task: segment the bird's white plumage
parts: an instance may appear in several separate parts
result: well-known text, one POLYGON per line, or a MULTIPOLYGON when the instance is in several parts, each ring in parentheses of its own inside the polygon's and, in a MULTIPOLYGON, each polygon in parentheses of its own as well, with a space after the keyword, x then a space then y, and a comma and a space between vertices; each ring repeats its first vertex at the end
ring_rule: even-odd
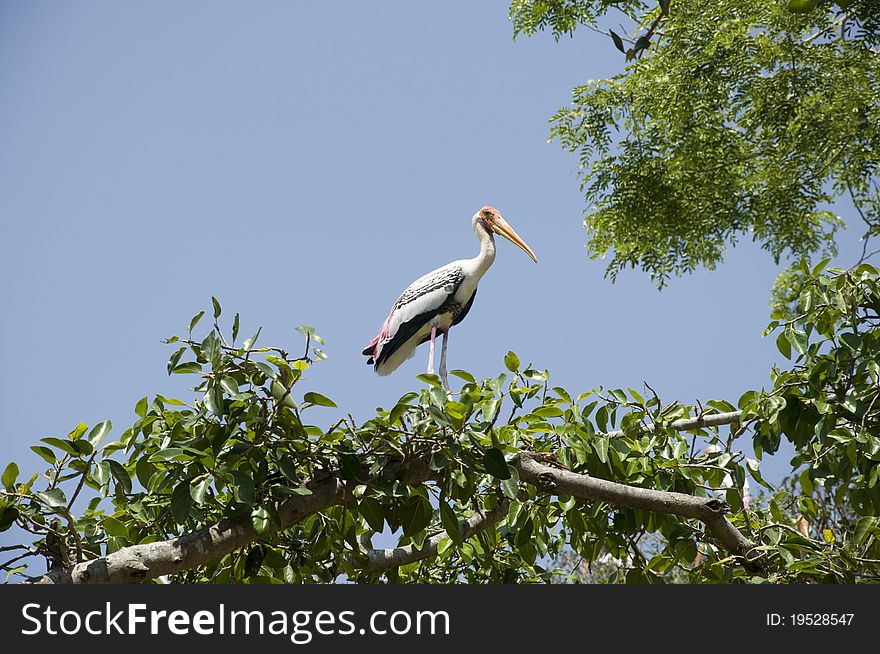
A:
POLYGON ((485 205, 472 219, 472 227, 480 243, 480 253, 474 258, 455 261, 422 276, 407 287, 394 304, 379 333, 362 352, 379 375, 388 375, 413 355, 416 348, 423 341, 430 340, 428 372, 433 372, 434 343, 437 335, 444 336, 439 373, 444 386, 448 387, 445 364, 449 328, 460 322, 470 310, 479 280, 495 259, 495 244, 493 233, 498 233, 519 246, 536 262, 536 256, 494 208, 485 205))
MULTIPOLYGON (((457 297, 466 277, 462 268, 463 261, 455 261, 424 275, 407 287, 395 303, 381 330, 374 356, 378 360, 384 346, 395 338, 402 325, 423 316, 437 314, 435 323, 438 334, 448 330, 454 318, 451 312, 440 312, 444 304, 448 304, 451 297, 455 301, 461 301, 457 297)), ((430 320, 398 347, 395 352, 376 367, 376 371, 382 376, 388 375, 413 355, 417 346, 431 331, 432 321, 430 320)))

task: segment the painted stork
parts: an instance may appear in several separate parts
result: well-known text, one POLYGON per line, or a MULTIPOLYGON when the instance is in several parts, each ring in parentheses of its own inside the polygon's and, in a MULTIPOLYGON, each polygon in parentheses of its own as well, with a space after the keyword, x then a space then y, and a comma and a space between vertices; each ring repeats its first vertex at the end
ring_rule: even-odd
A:
POLYGON ((406 288, 394 304, 379 333, 363 351, 368 364, 372 364, 379 375, 388 375, 413 355, 418 345, 430 341, 427 373, 434 373, 435 340, 438 333, 443 335, 439 372, 445 387, 448 388, 446 357, 449 329, 463 320, 472 306, 480 279, 495 259, 495 232, 522 248, 536 263, 537 258, 531 249, 493 207, 485 206, 472 217, 472 227, 480 243, 480 253, 474 258, 454 261, 421 277, 406 288))

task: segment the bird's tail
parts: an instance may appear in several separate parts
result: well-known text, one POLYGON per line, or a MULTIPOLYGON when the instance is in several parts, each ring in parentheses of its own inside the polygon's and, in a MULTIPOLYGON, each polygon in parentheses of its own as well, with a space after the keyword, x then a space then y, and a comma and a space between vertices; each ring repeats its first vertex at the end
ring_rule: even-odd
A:
POLYGON ((362 354, 368 357, 367 364, 372 366, 375 361, 376 349, 379 340, 379 336, 376 336, 370 343, 370 344, 363 349, 362 354))

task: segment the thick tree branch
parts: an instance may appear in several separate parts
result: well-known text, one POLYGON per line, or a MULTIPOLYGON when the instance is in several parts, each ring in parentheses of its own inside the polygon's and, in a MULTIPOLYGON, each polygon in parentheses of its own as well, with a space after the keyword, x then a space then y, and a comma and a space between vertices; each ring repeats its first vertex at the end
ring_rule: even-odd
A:
MULTIPOLYGON (((207 563, 249 544, 258 541, 260 537, 254 528, 249 515, 222 520, 218 524, 165 541, 125 547, 102 558, 51 571, 39 579, 36 583, 138 583, 164 575, 173 574, 207 563)), ((345 503, 352 499, 351 487, 345 484, 334 473, 306 484, 312 495, 291 497, 278 508, 280 523, 272 526, 275 531, 286 528, 332 506, 345 503)), ((409 461, 393 462, 386 467, 382 475, 410 485, 423 483, 436 474, 419 457, 409 461)))
POLYGON ((521 453, 515 464, 521 480, 536 486, 541 491, 554 494, 564 494, 584 499, 604 501, 614 505, 676 515, 700 520, 729 552, 742 558, 744 567, 752 571, 758 571, 762 568, 759 558, 760 554, 755 545, 730 523, 725 516, 727 506, 720 500, 713 497, 697 497, 680 493, 663 491, 625 485, 548 466, 541 463, 528 453, 521 453))
MULTIPOLYGON (((164 575, 177 573, 209 562, 260 539, 252 524, 250 514, 239 517, 223 520, 218 524, 165 541, 125 547, 102 558, 51 571, 39 579, 37 583, 92 583, 138 583, 164 575)), ((350 489, 334 476, 307 485, 312 495, 292 497, 280 506, 278 512, 282 524, 275 527, 283 529, 313 514, 350 499, 350 489)))
MULTIPOLYGON (((417 548, 413 545, 384 549, 371 549, 360 555, 353 555, 350 560, 354 567, 368 571, 377 571, 397 567, 435 556, 440 542, 449 536, 445 530, 425 540, 421 548, 417 548)), ((459 524, 459 536, 462 541, 499 522, 507 516, 511 502, 504 497, 495 508, 490 511, 479 509, 467 520, 459 524)))

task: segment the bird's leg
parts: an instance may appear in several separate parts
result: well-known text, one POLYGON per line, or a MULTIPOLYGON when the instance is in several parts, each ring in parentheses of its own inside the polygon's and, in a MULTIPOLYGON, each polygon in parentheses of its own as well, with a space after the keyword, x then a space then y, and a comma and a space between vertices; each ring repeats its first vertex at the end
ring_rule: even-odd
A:
POLYGON ((437 327, 437 322, 435 318, 431 324, 429 355, 427 369, 427 374, 434 374, 434 363, 435 343, 437 327))
POLYGON ((439 375, 444 387, 448 392, 449 386, 447 375, 446 360, 448 337, 448 329, 442 333, 442 341, 440 362, 439 369, 439 375))

